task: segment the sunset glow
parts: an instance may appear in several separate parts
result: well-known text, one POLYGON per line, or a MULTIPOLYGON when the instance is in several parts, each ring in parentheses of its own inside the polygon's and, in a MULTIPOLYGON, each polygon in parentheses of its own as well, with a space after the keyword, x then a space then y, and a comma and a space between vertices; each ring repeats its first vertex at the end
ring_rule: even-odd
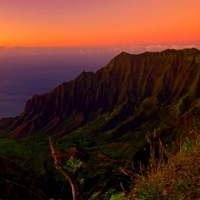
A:
POLYGON ((102 46, 125 45, 176 44, 200 44, 200 25, 199 21, 200 17, 200 0, 187 1, 189 0, 148 1, 144 0, 140 1, 133 0, 121 1, 122 0, 98 1, 86 0, 82 1, 78 0, 71 1, 61 0, 57 1, 53 0, 36 1, 28 0, 8 0, 0 2, 0 25, 1 29, 0 34, 0 46, 102 46))

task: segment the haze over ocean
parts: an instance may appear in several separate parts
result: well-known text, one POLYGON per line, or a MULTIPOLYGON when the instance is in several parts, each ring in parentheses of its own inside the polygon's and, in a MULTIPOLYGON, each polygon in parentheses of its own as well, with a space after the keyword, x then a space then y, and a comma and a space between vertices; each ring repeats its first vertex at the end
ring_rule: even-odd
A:
POLYGON ((35 55, 13 56, 8 56, 0 57, 0 119, 4 117, 13 117, 18 115, 22 113, 24 109, 27 100, 31 98, 35 94, 43 94, 49 92, 54 88, 63 82, 66 82, 72 80, 84 71, 96 71, 107 64, 112 57, 111 55, 72 55, 59 55, 35 55))

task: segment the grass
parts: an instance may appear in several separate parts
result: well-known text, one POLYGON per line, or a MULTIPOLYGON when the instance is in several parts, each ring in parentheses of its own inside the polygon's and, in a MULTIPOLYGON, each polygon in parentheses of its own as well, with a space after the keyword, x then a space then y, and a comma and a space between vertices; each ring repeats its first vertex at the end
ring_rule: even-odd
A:
MULTIPOLYGON (((200 199, 200 159, 196 159, 200 157, 200 136, 197 134, 194 136, 194 130, 191 136, 192 139, 187 138, 183 141, 180 142, 179 151, 175 156, 173 153, 173 156, 162 147, 162 143, 160 141, 160 150, 162 153, 167 155, 168 159, 164 161, 162 156, 158 159, 153 156, 154 147, 152 146, 152 155, 149 161, 149 167, 143 171, 141 166, 141 173, 131 175, 133 179, 132 190, 129 195, 128 200, 136 199, 139 200, 146 199, 151 200, 167 199, 165 200, 186 199, 200 199)), ((79 147, 81 152, 89 152, 90 154, 86 162, 93 169, 89 172, 84 172, 83 176, 85 180, 91 180, 95 182, 92 186, 95 190, 94 195, 97 195, 93 199, 118 199, 124 199, 120 189, 112 193, 108 193, 104 194, 104 190, 110 188, 110 183, 106 185, 109 180, 114 180, 115 176, 119 175, 118 167, 126 167, 133 155, 138 150, 135 147, 136 141, 139 148, 144 142, 144 138, 136 132, 130 134, 130 132, 121 138, 125 141, 131 141, 127 143, 121 143, 113 141, 109 136, 113 134, 110 130, 102 134, 90 133, 87 130, 95 127, 93 123, 88 123, 86 127, 82 127, 73 132, 73 134, 69 134, 61 138, 55 138, 55 143, 61 152, 66 153, 66 150, 70 147, 79 147), (105 195, 100 198, 99 197, 100 195, 105 195), (110 144, 105 145, 108 141, 110 144)), ((6 138, 0 139, 0 155, 7 157, 27 171, 31 177, 36 179, 41 175, 45 177, 46 175, 45 168, 52 172, 56 180, 62 180, 64 179, 60 173, 54 168, 47 139, 45 134, 39 134, 37 135, 31 135, 26 138, 17 140, 8 139, 6 138)), ((102 118, 98 118, 103 120, 105 116, 102 118)), ((143 125, 145 128, 148 126, 143 125)))
POLYGON ((149 166, 144 171, 141 167, 141 173, 139 174, 132 173, 132 177, 133 181, 131 191, 127 199, 130 200, 193 200, 200 200, 200 140, 200 136, 196 134, 195 139, 191 139, 187 138, 180 143, 180 148, 177 154, 172 155, 168 152, 162 147, 162 143, 160 143, 160 150, 162 153, 159 159, 155 158, 154 153, 154 148, 151 144, 151 155, 149 161, 149 166), (164 161, 162 154, 168 155, 167 161, 164 161))

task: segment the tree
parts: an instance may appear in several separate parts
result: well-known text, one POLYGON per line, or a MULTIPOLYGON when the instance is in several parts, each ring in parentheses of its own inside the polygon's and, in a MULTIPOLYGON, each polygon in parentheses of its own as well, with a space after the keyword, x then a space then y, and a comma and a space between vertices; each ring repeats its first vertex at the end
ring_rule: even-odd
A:
MULTIPOLYGON (((55 148, 55 146, 53 142, 49 136, 48 140, 49 138, 49 143, 51 150, 52 156, 54 160, 54 164, 56 168, 57 169, 66 177, 70 184, 72 192, 72 199, 75 200, 83 200, 83 199, 80 194, 78 181, 74 177, 73 175, 68 168, 64 167, 63 166, 56 152, 57 152, 55 148)), ((80 166, 80 162, 75 162, 75 167, 76 165, 75 171, 77 168, 77 166, 80 166)), ((71 162, 73 161, 71 157, 70 163, 71 162)))

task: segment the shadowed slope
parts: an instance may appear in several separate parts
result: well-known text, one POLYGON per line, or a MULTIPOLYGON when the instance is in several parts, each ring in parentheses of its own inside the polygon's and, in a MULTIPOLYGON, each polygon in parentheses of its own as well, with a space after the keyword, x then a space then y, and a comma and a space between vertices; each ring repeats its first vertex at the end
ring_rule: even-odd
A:
POLYGON ((4 158, 0 156, 0 164, 1 162, 0 169, 0 198, 5 199, 39 199, 43 200, 48 199, 54 196, 50 191, 50 188, 47 187, 38 182, 27 177, 25 173, 18 167, 12 162, 6 158, 4 158))

